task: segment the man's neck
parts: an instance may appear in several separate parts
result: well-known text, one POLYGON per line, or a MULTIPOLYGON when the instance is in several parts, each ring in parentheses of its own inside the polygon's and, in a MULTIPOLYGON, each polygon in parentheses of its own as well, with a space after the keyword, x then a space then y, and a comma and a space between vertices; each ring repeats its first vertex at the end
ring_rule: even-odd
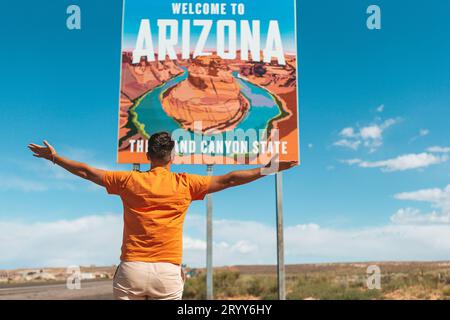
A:
POLYGON ((157 168, 163 168, 169 171, 170 171, 170 163, 163 164, 155 163, 151 163, 150 168, 151 170, 157 168))

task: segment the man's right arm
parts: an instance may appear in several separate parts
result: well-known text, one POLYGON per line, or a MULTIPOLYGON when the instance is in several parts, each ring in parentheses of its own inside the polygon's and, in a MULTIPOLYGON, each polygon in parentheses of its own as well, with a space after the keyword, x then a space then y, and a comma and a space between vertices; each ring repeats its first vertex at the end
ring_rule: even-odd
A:
POLYGON ((244 170, 239 170, 230 172, 224 175, 217 176, 213 176, 210 184, 208 189, 208 193, 212 193, 220 191, 231 187, 238 186, 244 184, 249 183, 267 175, 263 173, 264 168, 277 168, 274 172, 279 172, 291 168, 298 163, 294 161, 289 162, 277 162, 275 165, 272 163, 264 167, 257 168, 244 170))
POLYGON ((57 154, 55 150, 48 142, 44 140, 44 146, 38 145, 32 143, 28 145, 29 149, 33 152, 33 156, 51 161, 55 164, 60 166, 71 173, 80 177, 91 181, 103 187, 103 177, 106 171, 92 167, 84 163, 72 160, 61 156, 57 154))

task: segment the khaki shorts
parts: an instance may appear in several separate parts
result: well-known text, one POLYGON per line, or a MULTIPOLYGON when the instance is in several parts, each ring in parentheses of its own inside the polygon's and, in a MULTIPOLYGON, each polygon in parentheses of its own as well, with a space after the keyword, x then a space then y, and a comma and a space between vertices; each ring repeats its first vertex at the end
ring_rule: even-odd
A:
POLYGON ((170 263, 162 262, 121 262, 116 271, 113 282, 113 287, 114 299, 119 300, 181 300, 184 286, 184 273, 181 266, 170 263))

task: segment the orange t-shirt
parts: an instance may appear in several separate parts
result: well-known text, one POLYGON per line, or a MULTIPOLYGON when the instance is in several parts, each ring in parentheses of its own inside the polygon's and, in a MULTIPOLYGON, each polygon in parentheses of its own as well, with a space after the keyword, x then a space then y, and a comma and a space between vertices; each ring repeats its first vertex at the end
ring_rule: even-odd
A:
POLYGON ((103 178, 104 186, 109 194, 116 194, 121 197, 124 209, 124 225, 121 261, 162 262, 181 264, 183 243, 182 238, 183 224, 188 207, 193 200, 202 200, 207 193, 211 177, 184 173, 173 173, 162 167, 157 167, 147 172, 127 171, 106 171, 103 178))

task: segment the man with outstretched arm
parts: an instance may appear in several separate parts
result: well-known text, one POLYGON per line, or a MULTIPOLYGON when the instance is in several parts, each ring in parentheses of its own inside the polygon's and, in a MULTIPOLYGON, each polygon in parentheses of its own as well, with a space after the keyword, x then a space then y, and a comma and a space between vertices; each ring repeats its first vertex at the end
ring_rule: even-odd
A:
MULTIPOLYGON (((113 286, 114 298, 122 300, 155 299, 167 300, 172 299, 181 299, 183 291, 184 279, 181 267, 182 259, 182 239, 183 223, 190 203, 195 200, 202 200, 206 194, 220 191, 224 189, 248 183, 265 176, 262 168, 234 171, 219 176, 206 176, 184 173, 174 173, 170 171, 174 146, 174 142, 168 132, 160 132, 151 136, 149 140, 147 156, 151 164, 150 170, 145 172, 133 171, 108 171, 95 168, 83 163, 68 159, 58 154, 48 142, 44 140, 44 146, 33 144, 28 145, 34 156, 46 159, 80 177, 105 187, 107 192, 121 197, 124 209, 124 222, 121 262, 114 276, 113 286)), ((264 168, 275 168, 280 171, 293 167, 297 162, 278 162, 269 164, 264 168)))

